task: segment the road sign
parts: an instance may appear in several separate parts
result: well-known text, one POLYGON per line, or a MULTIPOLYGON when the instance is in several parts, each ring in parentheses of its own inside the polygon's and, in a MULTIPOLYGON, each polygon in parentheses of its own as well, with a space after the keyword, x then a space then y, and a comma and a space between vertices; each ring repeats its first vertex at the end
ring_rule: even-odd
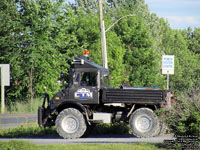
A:
MULTIPOLYGON (((5 73, 3 74, 4 76, 4 86, 10 86, 10 65, 8 64, 0 64, 1 72, 5 73), (3 72, 2 70, 3 68, 3 72)), ((0 76, 0 80, 1 82, 1 78, 0 76)))
POLYGON ((162 58, 162 74, 174 74, 174 55, 163 55, 162 58))

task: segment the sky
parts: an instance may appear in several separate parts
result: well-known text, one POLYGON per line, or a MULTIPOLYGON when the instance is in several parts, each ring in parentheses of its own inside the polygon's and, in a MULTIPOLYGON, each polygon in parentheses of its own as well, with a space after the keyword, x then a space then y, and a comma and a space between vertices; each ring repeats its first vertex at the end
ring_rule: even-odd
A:
MULTIPOLYGON (((170 25, 171 28, 176 29, 188 29, 186 28, 191 27, 194 29, 195 27, 200 28, 200 0, 145 0, 145 2, 148 6, 151 13, 156 13, 158 17, 162 17, 166 20, 167 20, 170 25)), ((74 2, 74 0, 66 0, 69 2, 74 2)))
POLYGON ((167 20, 170 25, 171 28, 176 29, 187 29, 189 26, 193 28, 200 28, 200 0, 145 0, 145 2, 148 6, 151 13, 156 13, 158 17, 162 17, 166 20, 167 20))

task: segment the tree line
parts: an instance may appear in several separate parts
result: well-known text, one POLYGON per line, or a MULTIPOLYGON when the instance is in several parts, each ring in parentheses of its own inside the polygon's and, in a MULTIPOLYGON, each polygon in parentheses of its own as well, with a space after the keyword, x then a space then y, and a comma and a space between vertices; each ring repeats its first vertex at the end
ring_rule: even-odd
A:
MULTIPOLYGON (((63 0, 25 0, 1 0, 0 4, 0 58, 1 64, 10 64, 11 68, 11 85, 6 88, 7 99, 11 101, 28 99, 40 96, 45 92, 44 86, 46 86, 50 96, 61 88, 56 83, 59 77, 60 72, 67 74, 73 57, 77 55, 82 55, 83 49, 89 49, 94 62, 102 65, 101 48, 101 42, 98 0, 75 0, 74 4, 63 0)), ((200 28, 177 30, 172 29, 167 21, 150 12, 144 0, 108 0, 104 5, 104 17, 105 27, 107 28, 120 18, 126 15, 134 14, 136 16, 127 17, 121 20, 106 33, 108 60, 108 65, 111 76, 111 87, 118 87, 124 83, 130 83, 131 86, 144 86, 166 88, 166 75, 162 75, 161 70, 161 61, 162 55, 175 55, 175 74, 170 76, 170 88, 175 91, 183 91, 195 87, 200 87, 200 56, 200 28)))

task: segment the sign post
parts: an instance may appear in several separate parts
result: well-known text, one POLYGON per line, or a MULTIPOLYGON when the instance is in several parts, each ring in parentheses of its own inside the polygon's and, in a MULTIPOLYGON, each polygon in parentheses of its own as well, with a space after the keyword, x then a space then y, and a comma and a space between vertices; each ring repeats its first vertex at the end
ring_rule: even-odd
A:
POLYGON ((3 115, 5 108, 5 97, 4 84, 4 70, 2 66, 1 68, 1 112, 3 115))
POLYGON ((4 87, 6 86, 10 86, 10 65, 8 64, 0 64, 0 73, 1 79, 0 77, 1 82, 0 80, 1 86, 1 113, 3 114, 5 111, 5 91, 4 87))
POLYGON ((162 74, 167 74, 167 90, 169 90, 169 74, 174 74, 174 55, 163 55, 162 58, 162 74))

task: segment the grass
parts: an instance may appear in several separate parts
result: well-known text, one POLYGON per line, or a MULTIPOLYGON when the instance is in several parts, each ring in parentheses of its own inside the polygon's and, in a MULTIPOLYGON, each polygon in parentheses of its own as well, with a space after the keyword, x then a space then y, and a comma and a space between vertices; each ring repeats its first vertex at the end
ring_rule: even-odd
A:
MULTIPOLYGON (((41 128, 34 124, 24 124, 19 127, 7 129, 0 129, 0 137, 16 138, 33 137, 59 137, 56 131, 56 130, 55 126, 50 128, 41 128)), ((124 135, 122 136, 130 135, 130 130, 128 126, 121 123, 117 123, 113 124, 99 124, 93 129, 89 129, 92 131, 88 134, 90 135, 95 136, 101 136, 120 135, 124 135)))
POLYGON ((49 128, 41 128, 33 124, 34 125, 29 124, 28 124, 23 125, 19 127, 7 129, 0 129, 0 138, 26 138, 43 137, 59 137, 56 131, 55 127, 49 128))
POLYGON ((163 150, 167 150, 160 146, 159 145, 143 143, 135 144, 76 144, 58 145, 40 145, 34 144, 27 142, 22 141, 18 141, 12 140, 14 141, 6 142, 1 142, 0 140, 0 149, 3 150, 163 150))
POLYGON ((41 98, 35 98, 37 99, 33 99, 33 101, 29 100, 25 101, 19 101, 18 103, 18 101, 11 103, 8 105, 7 106, 5 112, 8 113, 16 113, 14 114, 19 113, 37 113, 38 106, 41 106, 43 101, 43 99, 41 98))

